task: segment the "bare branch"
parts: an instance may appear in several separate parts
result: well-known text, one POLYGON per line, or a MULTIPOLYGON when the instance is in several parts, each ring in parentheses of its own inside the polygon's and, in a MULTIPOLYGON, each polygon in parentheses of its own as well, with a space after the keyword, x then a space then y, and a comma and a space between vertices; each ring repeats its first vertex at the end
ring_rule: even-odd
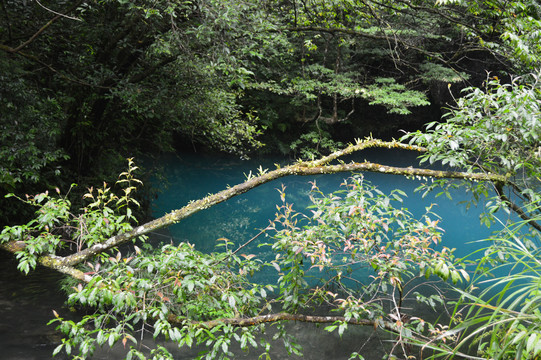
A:
MULTIPOLYGON (((69 16, 55 11, 46 7, 43 5, 37 0, 35 0, 38 5, 49 12, 50 12, 54 14, 59 17, 63 17, 71 20, 82 21, 82 19, 74 17, 69 16)), ((70 10, 74 8, 72 6, 72 8, 70 10)), ((81 3, 77 4, 78 5, 81 3)))
MULTIPOLYGON (((9 52, 18 52, 25 47, 31 43, 42 33, 51 25, 57 20, 62 17, 65 17, 70 19, 75 20, 81 21, 81 19, 73 18, 56 12, 45 7, 37 0, 36 3, 45 9, 55 14, 53 18, 44 25, 26 41, 15 48, 10 48, 9 52)), ((79 1, 70 7, 66 12, 70 12, 80 5, 84 1, 79 1)))

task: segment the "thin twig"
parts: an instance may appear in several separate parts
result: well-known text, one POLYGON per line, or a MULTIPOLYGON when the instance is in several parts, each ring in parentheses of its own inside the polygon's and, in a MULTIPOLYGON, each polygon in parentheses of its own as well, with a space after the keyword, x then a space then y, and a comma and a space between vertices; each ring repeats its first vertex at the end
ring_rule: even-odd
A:
POLYGON ((243 248, 245 247, 256 239, 265 232, 271 228, 269 227, 267 227, 259 232, 259 233, 249 240, 237 248, 237 250, 236 250, 221 260, 215 263, 218 264, 222 262, 223 262, 229 258, 234 255, 243 248))
POLYGON ((60 13, 48 8, 43 5, 37 0, 34 1, 41 7, 47 11, 48 11, 58 16, 66 18, 72 20, 81 21, 83 20, 79 18, 73 17, 60 13))

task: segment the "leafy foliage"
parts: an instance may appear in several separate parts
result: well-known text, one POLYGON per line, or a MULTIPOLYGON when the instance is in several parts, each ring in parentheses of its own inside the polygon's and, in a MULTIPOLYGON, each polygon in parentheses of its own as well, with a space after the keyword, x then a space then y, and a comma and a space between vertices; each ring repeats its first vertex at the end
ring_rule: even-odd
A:
POLYGON ((329 133, 320 130, 318 133, 314 131, 303 134, 296 140, 290 144, 290 148, 293 152, 296 158, 303 159, 310 159, 312 160, 326 153, 336 151, 344 145, 340 142, 333 141, 329 133))
MULTIPOLYGON (((4 55, 0 64, 6 74, 17 68, 16 75, 6 75, 6 81, 20 94, 33 95, 32 105, 43 117, 48 133, 43 135, 44 145, 37 147, 50 165, 68 155, 71 161, 61 164, 80 180, 108 178, 118 173, 122 159, 142 151, 170 151, 174 146, 191 147, 204 146, 245 156, 262 145, 261 135, 264 129, 274 133, 268 139, 279 142, 275 135, 292 131, 281 148, 285 150, 302 135, 314 131, 301 128, 307 122, 328 123, 330 129, 337 123, 350 124, 360 137, 369 135, 363 108, 377 106, 371 111, 378 112, 382 106, 390 115, 408 115, 413 107, 429 104, 423 83, 460 82, 469 77, 461 60, 478 51, 480 42, 496 44, 501 53, 507 54, 506 39, 514 46, 519 40, 526 56, 532 57, 535 50, 537 8, 529 3, 514 2, 504 12, 499 4, 475 2, 473 7, 457 4, 406 1, 381 3, 338 0, 279 3, 267 1, 118 1, 96 3, 53 1, 46 5, 5 1, 3 16, 6 20, 0 27, 0 49, 4 55), (498 43, 490 31, 504 36, 498 43)), ((25 157, 25 150, 11 146, 19 163, 3 165, 2 182, 11 188, 19 179, 40 177, 48 168, 39 156, 25 157), (23 169, 37 167, 21 177, 14 168, 23 169)), ((17 110, 22 127, 32 128, 35 119, 24 110, 17 110)), ((15 105, 18 97, 11 90, 6 99, 15 105)))
MULTIPOLYGON (((405 315, 404 301, 419 301, 434 307, 441 302, 441 295, 426 298, 418 293, 419 285, 414 284, 414 278, 433 275, 456 282, 469 277, 465 271, 453 265, 452 250, 439 246, 441 231, 429 213, 417 221, 407 210, 393 207, 405 195, 395 191, 388 196, 369 185, 357 175, 344 183, 344 190, 328 195, 322 194, 314 185, 311 200, 313 204, 310 217, 296 212, 285 201, 285 192, 281 192, 282 203, 276 218, 265 231, 272 241, 267 245, 274 255, 269 257, 238 253, 229 249, 231 244, 224 239, 225 251, 203 255, 187 243, 164 245, 157 249, 134 246, 134 251, 124 255, 118 249, 98 254, 80 268, 91 277, 87 283, 73 283, 68 301, 71 306, 88 310, 79 321, 66 319, 56 312, 53 321, 66 337, 55 350, 55 354, 63 351, 76 358, 88 358, 99 347, 123 343, 127 358, 172 358, 168 350, 158 344, 161 338, 168 339, 181 348, 204 344, 206 351, 200 356, 209 359, 232 357, 233 341, 243 349, 263 347, 263 353, 269 353, 270 345, 263 336, 264 322, 256 320, 261 316, 276 316, 275 311, 285 311, 289 317, 300 316, 314 307, 325 304, 334 323, 326 328, 342 335, 350 325, 365 322, 411 336, 431 327, 420 318, 410 324, 403 320, 405 315), (264 269, 277 269, 279 276, 277 283, 254 282, 251 276, 264 269), (140 341, 149 335, 158 341, 154 349, 142 350, 140 341)), ((119 183, 124 186, 123 196, 115 196, 107 186, 85 196, 92 201, 76 216, 69 213, 69 203, 65 198, 53 199, 44 193, 28 199, 28 203, 40 206, 36 219, 25 225, 5 228, 2 234, 3 241, 24 239, 26 248, 18 253, 21 271, 27 272, 34 267, 40 254, 52 254, 66 247, 65 233, 69 234, 78 251, 117 233, 131 230, 133 200, 129 197, 138 182, 132 173, 137 169, 130 160, 129 170, 121 175, 119 183)), ((302 350, 280 324, 276 323, 276 339, 281 339, 290 353, 302 354, 302 350)))
MULTIPOLYGON (((478 170, 505 175, 512 181, 509 193, 517 195, 519 201, 524 207, 525 214, 536 214, 536 205, 539 201, 539 186, 541 159, 539 146, 541 133, 539 99, 539 84, 537 75, 533 74, 528 76, 517 78, 510 84, 501 84, 497 77, 488 78, 485 91, 475 88, 464 89, 466 95, 457 101, 457 106, 447 114, 445 122, 435 122, 428 124, 426 133, 419 131, 407 135, 402 138, 427 148, 427 152, 420 157, 422 162, 437 163, 470 171, 478 170)), ((512 204, 499 184, 484 183, 469 187, 474 196, 474 200, 487 195, 492 189, 496 189, 496 198, 487 204, 489 215, 495 213, 500 207, 517 209, 518 205, 512 204)), ((485 220, 490 224, 490 215, 485 220)))
MULTIPOLYGON (((125 346, 128 341, 132 348, 127 354, 127 358, 134 356, 144 358, 137 340, 136 329, 140 326, 141 336, 162 336, 175 342, 180 347, 204 343, 211 349, 207 358, 215 358, 218 352, 221 357, 229 355, 228 346, 233 337, 240 339, 237 334, 225 325, 210 329, 198 326, 196 322, 239 315, 251 316, 256 306, 266 295, 264 288, 247 282, 246 274, 257 269, 259 265, 257 261, 226 254, 205 255, 194 250, 193 246, 184 243, 178 246, 166 245, 151 254, 144 254, 136 247, 136 253, 126 258, 117 253, 116 257, 103 258, 97 263, 89 264, 94 275, 92 281, 84 286, 78 284, 69 298, 69 304, 95 309, 96 313, 86 316, 78 323, 58 317, 50 323, 59 323, 58 327, 68 337, 55 351, 63 349, 69 354, 76 351, 83 358, 91 355, 96 347, 106 345, 112 346, 120 340, 125 346)), ((159 347, 153 350, 152 358, 171 357, 167 350, 159 347)), ((246 341, 248 335, 244 335, 241 344, 244 349, 249 345, 246 341)))
POLYGON ((463 277, 468 279, 468 274, 452 265, 452 251, 446 247, 435 249, 441 240, 441 230, 437 225, 439 221, 430 219, 430 212, 417 221, 406 209, 393 207, 394 202, 400 203, 405 194, 397 190, 388 195, 365 183, 362 177, 354 177, 344 183, 344 190, 325 196, 313 185, 311 200, 312 215, 307 217, 293 211, 291 205, 283 204, 274 226, 280 225, 272 246, 275 251, 279 251, 272 265, 285 274, 278 279, 285 308, 295 308, 304 302, 307 306, 315 298, 330 304, 341 303, 341 309, 346 311, 346 305, 363 304, 356 309, 347 310, 356 318, 367 316, 372 320, 384 316, 384 294, 393 293, 392 301, 397 301, 391 307, 400 317, 402 296, 407 293, 405 288, 419 275, 428 277, 434 274, 445 280, 450 279, 456 283, 463 277), (304 259, 310 262, 310 269, 318 269, 321 275, 310 274, 322 277, 323 283, 311 292, 301 290, 310 288, 304 277, 304 259))
POLYGON ((539 161, 537 154, 541 131, 539 103, 539 85, 536 74, 529 77, 515 79, 512 84, 502 85, 497 77, 489 78, 486 85, 486 91, 474 88, 464 89, 466 95, 457 100, 457 106, 445 115, 446 122, 433 122, 427 125, 428 132, 424 133, 419 131, 407 136, 413 142, 426 147, 429 151, 422 156, 422 160, 432 163, 440 161, 445 165, 471 170, 479 166, 496 173, 508 173, 514 176, 530 178, 536 170, 535 162, 539 161))
POLYGON ((4 56, 0 54, 0 65, 4 70, 0 75, 0 81, 3 85, 0 89, 0 111, 2 115, 0 123, 0 189, 7 191, 12 191, 24 184, 48 183, 60 170, 59 163, 67 158, 66 153, 57 147, 57 142, 60 136, 64 115, 57 100, 32 88, 24 78, 28 74, 22 67, 10 64, 4 56))
MULTIPOLYGON (((474 79, 490 67, 532 74, 513 78, 508 84, 490 76, 483 89, 469 87, 441 122, 428 123, 427 131, 411 133, 403 138, 426 149, 421 160, 466 171, 505 175, 507 181, 466 185, 476 202, 487 197, 485 223, 495 222, 497 210, 514 211, 525 223, 539 230, 540 130, 539 61, 540 9, 536 1, 352 1, 346 0, 287 2, 262 1, 125 1, 79 2, 51 1, 46 3, 3 0, 0 30, 1 106, 0 189, 10 191, 41 182, 46 186, 55 183, 61 165, 81 179, 107 176, 127 153, 171 150, 175 141, 244 155, 261 146, 262 127, 289 136, 285 148, 311 158, 340 146, 331 136, 335 124, 354 124, 349 129, 363 128, 361 110, 370 105, 396 115, 408 115, 412 107, 429 105, 423 86, 474 79)), ((276 335, 291 353, 300 354, 301 350, 277 321, 305 319, 314 306, 325 306, 334 322, 325 329, 342 335, 351 325, 368 324, 388 330, 397 336, 388 357, 407 355, 405 341, 433 349, 437 356, 456 355, 467 341, 474 340, 481 357, 529 359, 540 355, 538 234, 527 237, 511 225, 483 255, 474 280, 485 279, 490 266, 503 267, 501 261, 517 263, 510 275, 500 277, 478 296, 465 289, 449 328, 406 313, 402 304, 410 298, 433 307, 443 302, 440 292, 428 298, 416 292, 415 278, 433 275, 457 283, 469 275, 453 258, 452 251, 439 245, 441 229, 430 209, 419 219, 398 206, 403 193, 383 194, 357 177, 345 181, 344 190, 326 196, 313 186, 311 215, 299 213, 283 200, 274 223, 267 229, 272 260, 228 250, 212 255, 201 254, 188 244, 162 246, 158 251, 133 247, 134 254, 118 249, 96 255, 78 270, 87 272, 88 283, 74 284, 69 302, 90 312, 79 321, 65 319, 58 313, 53 321, 66 336, 54 352, 81 358, 89 357, 97 346, 131 343, 126 358, 172 358, 161 344, 146 353, 140 349, 141 338, 149 334, 158 340, 168 338, 181 347, 201 344, 209 351, 200 357, 229 358, 233 341, 244 349, 261 347, 263 355, 269 356, 270 343, 258 338, 269 318, 276 322, 276 335), (277 269, 278 285, 253 283, 252 274, 263 268, 277 269)), ((141 183, 134 176, 135 166, 131 160, 118 182, 120 195, 107 185, 87 191, 83 208, 75 212, 69 198, 42 193, 22 200, 38 210, 27 225, 5 227, 0 236, 2 244, 17 245, 20 270, 27 273, 46 257, 83 250, 134 229, 135 188, 141 183)), ((441 180, 424 189, 455 186, 464 185, 441 180)))
POLYGON ((455 308, 447 334, 459 334, 455 343, 447 344, 438 341, 428 346, 436 350, 438 355, 446 355, 451 359, 455 353, 469 349, 469 353, 477 354, 484 359, 535 359, 541 352, 539 341, 541 337, 539 305, 541 301, 541 294, 539 250, 540 239, 538 232, 529 234, 526 222, 518 222, 508 226, 492 237, 483 241, 488 243, 488 247, 479 251, 484 255, 478 260, 474 260, 476 267, 472 284, 467 289, 456 289, 462 295, 455 308), (482 286, 480 291, 474 291, 474 286, 482 286))
MULTIPOLYGON (((132 197, 140 181, 133 176, 137 168, 129 158, 127 171, 120 174, 117 184, 121 186, 123 194, 119 196, 115 195, 105 182, 102 188, 94 189, 90 188, 84 197, 90 201, 80 214, 72 213, 71 202, 67 197, 52 197, 48 191, 31 197, 27 195, 26 199, 19 199, 30 205, 37 208, 35 218, 25 225, 5 226, 0 235, 0 242, 17 241, 24 242, 25 247, 16 254, 19 261, 18 269, 27 274, 36 267, 39 256, 46 254, 53 255, 69 247, 78 251, 104 241, 115 234, 131 230, 133 225, 136 221, 132 210, 134 206, 139 206, 138 202, 132 197)), ((57 187, 56 191, 60 196, 60 191, 57 187)))

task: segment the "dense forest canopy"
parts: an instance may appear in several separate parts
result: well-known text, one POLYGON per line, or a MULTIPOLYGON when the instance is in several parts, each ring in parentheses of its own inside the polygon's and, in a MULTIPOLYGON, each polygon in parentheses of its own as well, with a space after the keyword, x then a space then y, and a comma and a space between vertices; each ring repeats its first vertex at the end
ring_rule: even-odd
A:
POLYGON ((282 1, 78 1, 25 2, 3 0, 2 5, 1 49, 2 99, 5 142, 17 145, 2 150, 2 188, 10 190, 25 183, 48 182, 61 167, 69 179, 92 176, 98 179, 111 174, 111 167, 118 168, 119 160, 141 151, 165 151, 175 145, 187 147, 204 145, 220 151, 247 153, 262 146, 261 141, 287 152, 312 142, 327 151, 333 149, 333 125, 347 125, 348 133, 360 137, 403 127, 415 120, 406 116, 415 108, 435 104, 436 109, 451 100, 447 88, 449 83, 479 85, 489 71, 534 68, 536 63, 537 32, 528 30, 537 15, 535 4, 468 2, 468 7, 452 2, 436 6, 430 2, 282 1))
MULTIPOLYGON (((284 321, 328 323, 326 330, 341 334, 353 325, 369 325, 393 334, 394 345, 387 350, 389 359, 417 356, 410 346, 418 345, 425 357, 500 358, 531 359, 541 354, 539 269, 541 134, 541 21, 541 7, 536 1, 384 0, 351 0, 37 1, 0 0, 0 187, 3 200, 1 246, 17 255, 20 270, 27 273, 41 263, 74 278, 68 301, 88 311, 81 321, 66 320, 59 313, 53 321, 66 336, 56 351, 81 358, 90 357, 95 346, 125 344, 127 358, 170 358, 164 347, 144 351, 138 342, 147 334, 177 342, 179 347, 205 343, 208 358, 231 357, 231 342, 270 355, 270 343, 258 338, 268 322, 276 326, 276 333, 291 353, 301 353, 282 325, 284 321), (399 204, 402 193, 381 194, 357 175, 345 181, 344 191, 326 195, 313 188, 311 215, 297 214, 285 200, 272 224, 264 230, 275 258, 271 262, 224 247, 224 252, 203 255, 187 243, 151 249, 143 235, 282 176, 366 171, 432 178, 420 190, 459 188, 486 205, 483 224, 495 223, 499 209, 516 215, 515 220, 494 236, 475 270, 453 257, 452 251, 439 245, 442 233, 432 212, 417 220, 399 204), (191 203, 146 224, 140 215, 141 181, 132 157, 184 149, 220 151, 244 156, 273 150, 299 158, 299 162, 272 170, 261 169, 243 183, 191 203), (448 324, 430 324, 405 310, 406 287, 421 276, 464 283, 448 324), (417 151, 428 168, 398 168, 381 164, 343 162, 343 156, 372 147, 417 151), (479 294, 471 291, 490 274, 490 269, 516 262, 516 270, 479 294), (254 283, 250 274, 270 266, 281 273, 277 284, 254 283), (370 281, 351 283, 346 269, 359 265, 374 270, 370 281), (305 281, 309 267, 324 270, 316 287, 305 281), (312 313, 314 305, 331 311, 323 317, 312 313), (131 252, 119 246, 133 240, 131 252), (492 291, 500 291, 495 299, 484 297, 492 291)), ((418 302, 453 307, 443 298, 417 296, 418 302)))

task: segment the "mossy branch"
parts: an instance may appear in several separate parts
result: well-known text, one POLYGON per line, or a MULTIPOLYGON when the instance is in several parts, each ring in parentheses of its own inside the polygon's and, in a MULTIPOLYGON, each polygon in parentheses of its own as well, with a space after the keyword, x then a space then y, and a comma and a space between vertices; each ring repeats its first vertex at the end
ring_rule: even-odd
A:
MULTIPOLYGON (((396 141, 383 141, 375 139, 368 139, 349 146, 344 149, 317 160, 300 162, 273 170, 242 183, 190 203, 161 217, 139 226, 130 231, 116 235, 103 242, 89 247, 71 255, 64 257, 46 255, 39 258, 38 263, 67 274, 83 281, 88 281, 88 276, 73 268, 76 265, 82 263, 103 252, 118 246, 130 240, 176 223, 198 212, 225 201, 233 197, 247 192, 261 185, 286 176, 305 176, 338 173, 343 172, 373 172, 414 177, 461 179, 476 181, 489 181, 502 185, 507 183, 507 178, 502 175, 487 173, 474 173, 425 169, 410 167, 400 167, 390 166, 369 162, 358 162, 331 164, 330 163, 342 157, 367 148, 378 148, 401 149, 424 152, 424 148, 401 143, 396 141)), ((5 249, 14 253, 21 250, 14 244, 6 243, 1 246, 5 249)))
POLYGON ((72 266, 81 263, 102 252, 120 245, 131 239, 174 224, 195 213, 213 206, 276 179, 292 175, 301 176, 328 174, 343 172, 361 172, 365 171, 416 177, 463 179, 474 181, 490 181, 498 183, 506 183, 507 178, 501 175, 486 173, 474 173, 425 169, 410 167, 396 167, 367 162, 357 163, 357 162, 328 165, 332 161, 349 154, 371 147, 405 149, 423 152, 424 148, 404 144, 394 141, 389 142, 378 140, 369 140, 358 142, 321 159, 312 161, 302 162, 276 169, 251 179, 245 182, 192 202, 159 218, 137 227, 131 231, 114 236, 102 243, 92 246, 72 255, 65 257, 62 262, 62 266, 72 266))

